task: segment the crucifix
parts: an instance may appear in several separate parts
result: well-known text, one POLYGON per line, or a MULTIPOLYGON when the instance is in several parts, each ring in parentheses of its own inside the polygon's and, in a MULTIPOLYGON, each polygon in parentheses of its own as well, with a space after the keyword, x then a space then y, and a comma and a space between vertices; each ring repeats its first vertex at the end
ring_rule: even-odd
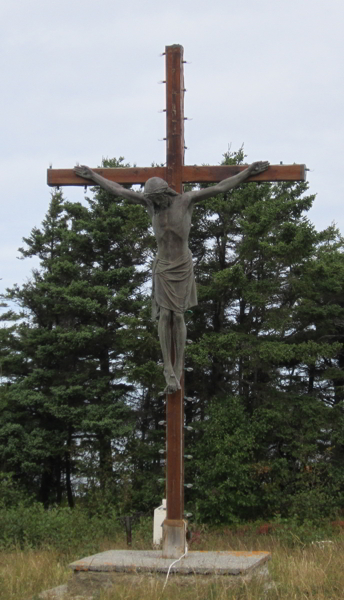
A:
POLYGON ((233 188, 246 181, 305 181, 305 165, 271 165, 267 162, 258 162, 248 166, 184 166, 184 102, 183 47, 179 45, 165 47, 166 75, 166 165, 162 167, 138 168, 103 168, 91 169, 83 166, 72 169, 48 169, 48 186, 76 186, 99 185, 114 195, 144 206, 150 214, 158 246, 158 252, 153 267, 153 310, 159 318, 158 332, 164 361, 164 372, 166 383, 166 484, 167 512, 163 527, 163 557, 179 558, 186 550, 184 510, 184 352, 186 333, 183 312, 197 303, 191 253, 188 247, 188 241, 193 207, 196 203, 233 188), (216 185, 195 191, 183 192, 183 183, 215 183, 216 185), (145 184, 144 193, 136 192, 121 186, 125 184, 145 184))

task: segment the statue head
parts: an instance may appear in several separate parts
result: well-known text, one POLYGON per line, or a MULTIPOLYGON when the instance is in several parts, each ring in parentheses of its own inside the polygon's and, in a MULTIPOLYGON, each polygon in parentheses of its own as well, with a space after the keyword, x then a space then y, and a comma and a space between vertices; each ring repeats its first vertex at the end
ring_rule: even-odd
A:
POLYGON ((179 195, 174 190, 169 187, 166 181, 158 177, 154 177, 147 180, 145 184, 144 191, 144 195, 147 201, 150 205, 154 213, 158 213, 166 209, 171 205, 173 201, 173 197, 179 195))
POLYGON ((158 177, 152 177, 146 181, 144 188, 144 195, 149 196, 153 199, 155 196, 156 198, 160 195, 168 195, 175 196, 179 194, 169 187, 166 181, 158 177))

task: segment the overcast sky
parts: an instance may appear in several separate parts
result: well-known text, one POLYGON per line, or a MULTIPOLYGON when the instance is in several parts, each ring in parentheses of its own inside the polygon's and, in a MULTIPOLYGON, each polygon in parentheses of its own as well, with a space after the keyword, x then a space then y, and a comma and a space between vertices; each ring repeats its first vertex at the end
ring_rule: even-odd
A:
MULTIPOLYGON (((165 143, 158 140, 165 136, 164 105, 164 86, 157 83, 164 78, 164 58, 159 56, 169 44, 184 45, 186 94, 185 114, 193 120, 186 123, 186 164, 219 164, 229 145, 234 151, 244 144, 248 162, 268 160, 272 163, 307 163, 310 191, 318 195, 309 217, 319 230, 335 221, 344 235, 343 196, 344 123, 343 115, 344 69, 344 2, 340 0, 177 0, 169 1, 143 0, 0 0, 1 79, 0 116, 2 138, 0 190, 1 206, 0 239, 0 288, 23 283, 30 275, 33 262, 28 259, 19 262, 17 249, 34 226, 39 226, 47 211, 51 191, 46 184, 46 170, 51 162, 54 168, 72 168, 77 162, 95 167, 100 165, 102 158, 124 156, 127 161, 142 166, 165 161, 165 143)), ((65 196, 72 201, 83 200, 83 188, 65 188, 65 196)))

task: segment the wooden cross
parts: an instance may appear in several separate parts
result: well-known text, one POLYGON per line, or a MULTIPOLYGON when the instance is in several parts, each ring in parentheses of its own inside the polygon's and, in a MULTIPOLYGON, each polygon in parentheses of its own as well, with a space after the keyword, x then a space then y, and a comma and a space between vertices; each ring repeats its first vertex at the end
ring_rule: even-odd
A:
MULTIPOLYGON (((217 183, 244 170, 247 166, 184 166, 184 100, 183 47, 179 45, 165 47, 166 73, 166 166, 161 167, 121 168, 99 168, 93 170, 109 180, 122 184, 144 184, 150 177, 159 177, 167 181, 170 187, 181 194, 184 183, 217 183)), ((166 466, 167 517, 164 526, 163 555, 178 558, 185 548, 184 507, 184 434, 184 377, 181 379, 181 390, 167 396, 166 402, 167 433, 166 466)), ((251 177, 246 181, 305 181, 305 165, 272 165, 262 173, 251 177)), ((88 179, 83 179, 75 174, 73 169, 47 169, 48 186, 84 186, 95 185, 88 179)))

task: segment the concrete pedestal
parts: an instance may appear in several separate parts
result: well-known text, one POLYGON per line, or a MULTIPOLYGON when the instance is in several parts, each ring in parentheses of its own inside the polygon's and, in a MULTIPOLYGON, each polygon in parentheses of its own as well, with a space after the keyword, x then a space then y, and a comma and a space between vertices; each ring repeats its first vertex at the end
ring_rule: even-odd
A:
POLYGON ((162 557, 164 558, 179 559, 186 551, 186 521, 182 520, 171 520, 165 519, 163 523, 162 557))

